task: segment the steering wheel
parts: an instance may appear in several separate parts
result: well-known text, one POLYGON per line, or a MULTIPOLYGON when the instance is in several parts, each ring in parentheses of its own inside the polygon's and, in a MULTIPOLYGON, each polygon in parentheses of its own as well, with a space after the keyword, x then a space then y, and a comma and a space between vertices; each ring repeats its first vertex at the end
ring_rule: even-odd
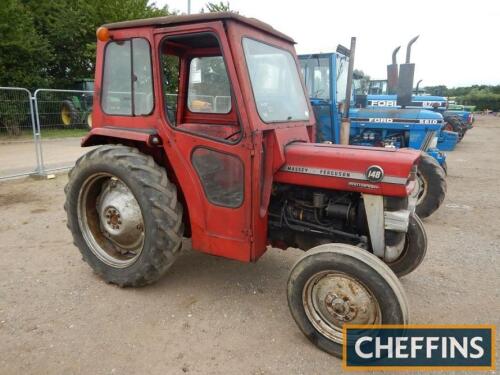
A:
POLYGON ((323 89, 319 89, 317 90, 316 90, 314 94, 314 98, 319 98, 319 95, 324 93, 324 90, 323 89))

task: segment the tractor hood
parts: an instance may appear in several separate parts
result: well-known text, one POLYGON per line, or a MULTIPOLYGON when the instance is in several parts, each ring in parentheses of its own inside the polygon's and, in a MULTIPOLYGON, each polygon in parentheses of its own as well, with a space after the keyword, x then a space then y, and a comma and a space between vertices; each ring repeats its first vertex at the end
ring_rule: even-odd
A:
MULTIPOLYGON (((442 110, 447 107, 447 102, 446 98, 438 96, 422 95, 412 95, 412 101, 409 107, 414 108, 418 108, 437 109, 442 110)), ((371 95, 367 95, 367 106, 371 107, 400 108, 397 104, 397 95, 375 95, 369 94, 371 95)))
POLYGON ((386 108, 382 109, 378 108, 357 108, 349 111, 349 117, 358 119, 363 118, 374 118, 395 119, 412 120, 410 119, 419 120, 435 120, 439 122, 443 122, 443 116, 439 113, 434 111, 418 109, 390 109, 386 108))
POLYGON ((403 109, 364 108, 360 109, 354 109, 349 112, 352 126, 365 127, 399 129, 406 129, 412 127, 417 127, 435 131, 440 130, 443 124, 443 117, 440 113, 428 110, 414 109, 403 109))
POLYGON ((414 183, 410 177, 420 156, 420 152, 414 150, 365 147, 295 142, 285 147, 285 162, 275 174, 273 181, 329 189, 360 192, 378 195, 405 197, 413 189, 414 183))

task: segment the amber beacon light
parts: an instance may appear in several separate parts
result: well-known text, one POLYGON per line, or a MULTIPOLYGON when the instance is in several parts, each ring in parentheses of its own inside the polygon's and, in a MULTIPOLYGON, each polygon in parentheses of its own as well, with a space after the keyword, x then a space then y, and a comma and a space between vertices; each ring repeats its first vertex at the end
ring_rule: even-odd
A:
POLYGON ((105 27, 99 27, 96 32, 97 39, 100 41, 104 42, 109 40, 110 38, 109 30, 105 27))

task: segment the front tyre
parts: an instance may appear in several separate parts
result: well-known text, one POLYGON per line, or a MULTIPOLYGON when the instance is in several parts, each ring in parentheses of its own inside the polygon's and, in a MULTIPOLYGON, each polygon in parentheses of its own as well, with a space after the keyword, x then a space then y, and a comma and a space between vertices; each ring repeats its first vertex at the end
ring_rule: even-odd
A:
POLYGON ((422 153, 418 166, 417 175, 417 182, 414 190, 410 196, 416 201, 416 207, 415 211, 420 218, 426 218, 436 211, 440 206, 444 200, 447 188, 444 170, 435 159, 426 153, 422 153))
POLYGON ((65 188, 66 197, 65 208, 67 214, 68 224, 74 240, 84 259, 98 275, 108 282, 123 286, 140 286, 152 283, 160 278, 174 262, 180 250, 183 230, 182 221, 182 207, 177 198, 176 187, 168 180, 165 170, 156 164, 152 157, 141 153, 135 148, 117 145, 105 145, 91 151, 80 158, 69 174, 69 181, 65 188))
POLYGON ((408 230, 406 234, 405 242, 403 250, 400 256, 394 261, 387 264, 395 274, 399 277, 405 276, 415 270, 422 262, 425 257, 427 249, 427 238, 424 226, 421 220, 416 214, 412 213, 409 220, 408 230))
POLYGON ((308 339, 321 349, 337 357, 341 357, 343 343, 342 330, 343 324, 408 324, 408 305, 404 291, 399 281, 390 268, 374 255, 351 245, 333 243, 318 246, 304 254, 293 267, 289 276, 287 292, 288 302, 291 313, 298 326, 308 339))

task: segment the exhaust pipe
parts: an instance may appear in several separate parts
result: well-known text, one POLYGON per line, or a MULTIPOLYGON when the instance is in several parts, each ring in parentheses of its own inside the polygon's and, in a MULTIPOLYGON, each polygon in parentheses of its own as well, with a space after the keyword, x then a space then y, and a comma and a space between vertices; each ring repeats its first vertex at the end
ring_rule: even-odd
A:
POLYGON ((399 46, 394 49, 392 56, 392 64, 387 66, 387 94, 392 95, 396 94, 398 85, 399 76, 399 72, 397 60, 397 54, 401 47, 399 46))
POLYGON ((415 92, 418 96, 419 90, 420 83, 424 80, 420 79, 417 83, 416 85, 415 92))
POLYGON ((350 128, 349 115, 350 103, 352 88, 353 72, 355 53, 356 37, 351 37, 350 51, 349 56, 348 72, 346 88, 346 97, 343 110, 344 111, 341 123, 340 136, 340 144, 348 145, 350 136, 350 128))
POLYGON ((402 46, 399 46, 395 48, 392 54, 392 63, 393 65, 397 65, 397 54, 399 51, 401 47, 402 46))
POLYGON ((411 51, 412 46, 419 37, 419 35, 417 35, 417 36, 413 38, 408 42, 406 54, 406 59, 405 63, 408 64, 410 63, 411 51))
POLYGON ((404 108, 412 104, 413 87, 414 79, 415 64, 410 63, 411 54, 411 50, 412 46, 419 37, 419 34, 408 42, 406 54, 406 62, 400 65, 399 70, 399 76, 397 88, 397 105, 404 108))

